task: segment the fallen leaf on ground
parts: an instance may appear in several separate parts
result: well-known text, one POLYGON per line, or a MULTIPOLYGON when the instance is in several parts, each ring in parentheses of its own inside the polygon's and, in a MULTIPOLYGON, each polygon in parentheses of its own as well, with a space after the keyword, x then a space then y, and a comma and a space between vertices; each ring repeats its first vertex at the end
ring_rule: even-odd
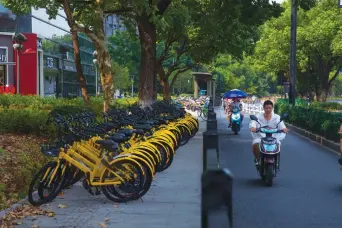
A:
POLYGON ((114 204, 114 207, 117 208, 120 206, 118 204, 114 204))
POLYGON ((60 197, 64 197, 64 192, 61 192, 57 195, 60 197))
POLYGON ((49 217, 54 217, 55 215, 55 213, 51 212, 46 215, 49 217))
POLYGON ((37 216, 41 215, 45 215, 51 217, 55 215, 52 211, 46 210, 41 209, 40 207, 36 207, 29 205, 25 205, 18 207, 8 212, 4 217, 0 218, 0 227, 3 228, 11 228, 15 226, 13 225, 19 225, 23 223, 18 221, 28 216, 32 216, 33 220, 37 219, 37 216))
POLYGON ((102 223, 99 223, 99 226, 102 228, 107 228, 106 224, 102 223))
POLYGON ((109 218, 104 218, 104 222, 108 222, 109 220, 109 218))
POLYGON ((67 206, 63 204, 59 204, 58 207, 59 208, 67 208, 67 206))
POLYGON ((36 225, 32 225, 31 228, 39 228, 39 226, 35 224, 36 225))

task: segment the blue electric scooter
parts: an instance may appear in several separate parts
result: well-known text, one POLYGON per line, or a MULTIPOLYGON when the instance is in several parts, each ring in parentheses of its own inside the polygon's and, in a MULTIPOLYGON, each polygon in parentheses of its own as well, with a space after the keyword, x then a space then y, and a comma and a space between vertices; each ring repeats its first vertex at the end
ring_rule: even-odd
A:
POLYGON ((232 109, 232 113, 230 119, 231 126, 232 130, 233 131, 235 135, 237 135, 241 128, 241 118, 240 109, 236 107, 232 109))

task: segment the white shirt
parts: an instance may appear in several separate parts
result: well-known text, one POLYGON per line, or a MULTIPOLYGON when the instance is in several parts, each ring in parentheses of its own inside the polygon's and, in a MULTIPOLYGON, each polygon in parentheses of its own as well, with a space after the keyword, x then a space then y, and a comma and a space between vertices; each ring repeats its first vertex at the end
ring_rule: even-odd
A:
MULTIPOLYGON (((251 120, 251 121, 249 125, 249 128, 256 128, 260 127, 264 126, 268 126, 272 128, 277 128, 277 124, 279 130, 286 128, 286 127, 283 121, 281 122, 279 124, 280 118, 280 116, 276 114, 272 113, 272 115, 271 119, 267 121, 265 118, 263 113, 261 114, 257 114, 256 116, 258 119, 259 123, 255 122, 257 121, 251 120)), ((277 133, 272 136, 279 140, 283 140, 285 138, 286 134, 284 133, 277 133)), ((258 138, 262 138, 266 136, 265 133, 259 133, 261 132, 257 133, 252 133, 252 135, 254 139, 258 138)))

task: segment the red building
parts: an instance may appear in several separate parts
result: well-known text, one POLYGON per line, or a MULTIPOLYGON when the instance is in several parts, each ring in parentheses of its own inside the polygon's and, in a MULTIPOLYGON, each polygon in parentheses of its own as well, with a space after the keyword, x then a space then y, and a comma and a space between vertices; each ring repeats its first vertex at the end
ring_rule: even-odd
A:
POLYGON ((14 51, 12 37, 13 33, 0 33, 0 86, 13 85, 15 88, 16 93, 24 95, 37 95, 44 96, 44 92, 43 65, 43 52, 41 44, 41 39, 36 36, 38 35, 31 33, 22 33, 27 37, 27 41, 23 42, 23 49, 19 51, 15 50, 14 51))

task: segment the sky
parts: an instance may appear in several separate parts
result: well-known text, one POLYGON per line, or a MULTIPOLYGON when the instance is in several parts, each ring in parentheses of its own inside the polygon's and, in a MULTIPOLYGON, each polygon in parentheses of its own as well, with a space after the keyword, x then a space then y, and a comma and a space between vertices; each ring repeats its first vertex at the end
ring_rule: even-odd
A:
MULTIPOLYGON (((32 18, 32 32, 42 36, 48 38, 55 34, 59 36, 61 36, 67 34, 65 31, 61 30, 50 25, 40 21, 34 18, 32 18)), ((67 23, 63 17, 57 16, 56 19, 50 20, 48 20, 48 15, 45 13, 45 9, 40 9, 36 10, 32 9, 32 14, 37 17, 49 22, 52 24, 57 25, 62 28, 68 31, 69 31, 69 27, 67 23)), ((285 0, 274 0, 278 3, 281 3, 285 0)), ((59 13, 62 15, 65 15, 62 9, 59 13)))
MULTIPOLYGON (((50 37, 55 34, 59 36, 61 36, 66 34, 68 33, 64 31, 38 20, 34 18, 32 18, 32 32, 42 36, 45 37, 50 37)), ((32 12, 32 16, 33 15, 44 20, 49 22, 68 31, 70 30, 70 29, 65 19, 59 16, 56 17, 56 19, 49 20, 48 17, 49 16, 45 13, 45 9, 41 9, 35 10, 33 8, 32 12)), ((65 15, 62 9, 59 13, 62 15, 65 15)))

